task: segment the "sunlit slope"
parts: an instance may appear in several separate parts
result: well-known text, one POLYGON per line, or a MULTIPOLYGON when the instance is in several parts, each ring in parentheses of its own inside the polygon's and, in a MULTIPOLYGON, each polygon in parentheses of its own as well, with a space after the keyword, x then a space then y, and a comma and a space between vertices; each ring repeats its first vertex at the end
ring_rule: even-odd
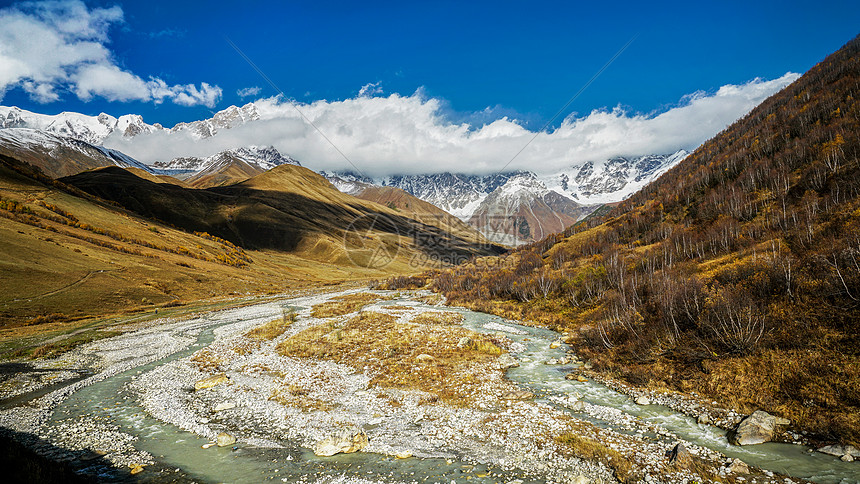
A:
POLYGON ((634 383, 697 392, 747 413, 759 408, 793 419, 801 429, 829 438, 860 444, 860 248, 860 39, 853 40, 709 141, 653 183, 603 215, 517 251, 510 258, 486 260, 437 274, 435 284, 457 303, 568 329, 596 368, 634 383))
MULTIPOLYGON (((150 182, 116 166, 80 174, 74 181, 98 194, 116 198, 110 201, 34 172, 29 165, 0 156, 0 237, 4 249, 0 254, 0 281, 4 290, 0 296, 0 323, 20 324, 39 316, 61 314, 53 318, 75 317, 149 308, 167 303, 236 294, 278 292, 288 288, 357 279, 377 278, 396 273, 413 272, 427 266, 412 240, 369 227, 362 235, 348 232, 349 223, 361 215, 376 213, 369 207, 339 207, 293 193, 243 195, 247 188, 225 193, 187 189, 173 184, 150 182), (268 196, 279 199, 277 207, 264 201, 268 196)), ((309 183, 298 179, 297 186, 309 183)))
POLYGON ((420 199, 399 188, 394 187, 370 186, 356 195, 358 198, 374 202, 394 210, 398 213, 431 225, 439 225, 444 227, 454 234, 466 240, 481 244, 491 244, 488 240, 472 226, 434 205, 420 199))

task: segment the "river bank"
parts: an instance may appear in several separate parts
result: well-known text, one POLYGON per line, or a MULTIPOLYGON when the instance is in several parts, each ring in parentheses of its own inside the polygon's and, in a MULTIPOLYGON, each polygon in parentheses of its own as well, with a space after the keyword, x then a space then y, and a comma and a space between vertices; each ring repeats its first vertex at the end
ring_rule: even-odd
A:
POLYGON ((35 366, 57 370, 57 377, 34 379, 27 389, 82 377, 69 369, 86 369, 93 374, 23 404, 0 410, 0 426, 47 441, 82 474, 120 479, 135 478, 174 481, 184 476, 204 481, 267 479, 308 482, 359 479, 369 482, 446 482, 464 480, 483 482, 665 482, 694 482, 703 475, 725 482, 787 482, 785 476, 751 467, 748 474, 730 470, 725 464, 735 462, 722 453, 686 439, 660 422, 675 425, 679 417, 635 415, 624 401, 612 409, 606 387, 563 379, 573 366, 543 364, 563 356, 567 348, 556 343, 557 333, 521 326, 494 316, 434 304, 428 293, 381 293, 378 300, 337 316, 314 317, 314 308, 363 289, 287 299, 208 313, 185 320, 164 320, 122 335, 84 345, 59 358, 37 362, 35 366), (337 338, 359 313, 384 315, 386 324, 412 331, 418 357, 454 347, 465 330, 491 338, 518 360, 512 369, 510 356, 477 361, 444 382, 455 389, 462 401, 455 406, 439 400, 439 395, 420 389, 373 384, 375 360, 336 361, 335 357, 306 358, 283 356, 285 343, 315 330, 320 338, 337 338), (356 454, 320 458, 309 451, 345 429, 365 433, 368 445, 356 454), (295 310, 295 321, 271 340, 249 337, 253 330, 284 316, 285 309, 295 310), (669 462, 665 453, 681 443, 688 452, 691 465, 669 462), (195 382, 224 373, 223 383, 195 392, 195 382), (237 441, 222 448, 206 445, 225 432, 237 441), (459 314, 461 324, 441 323, 426 315, 459 314))

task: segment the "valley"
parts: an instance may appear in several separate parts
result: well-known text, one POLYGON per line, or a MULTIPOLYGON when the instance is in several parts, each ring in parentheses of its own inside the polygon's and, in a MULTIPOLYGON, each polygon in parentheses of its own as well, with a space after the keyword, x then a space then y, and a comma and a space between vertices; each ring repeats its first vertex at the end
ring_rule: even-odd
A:
POLYGON ((0 408, 0 420, 8 431, 39 435, 53 458, 69 462, 76 471, 106 479, 128 479, 130 472, 150 480, 240 480, 276 478, 302 482, 448 481, 595 482, 683 482, 705 473, 731 482, 741 476, 761 482, 789 482, 781 473, 825 483, 851 479, 856 466, 788 444, 771 444, 751 450, 726 445, 724 433, 659 405, 634 403, 632 398, 590 381, 565 380, 565 375, 580 365, 557 333, 439 303, 444 302, 431 292, 351 291, 259 300, 245 307, 123 325, 123 334, 81 346, 58 358, 36 362, 31 371, 3 380, 3 397, 33 395, 33 389, 50 382, 70 382, 22 406, 0 408), (355 349, 351 321, 359 319, 364 333, 376 327, 389 335, 350 356, 338 356, 337 345, 355 349), (361 435, 358 453, 323 458, 326 439, 339 435, 361 435), (662 454, 680 442, 688 449, 684 459, 696 463, 693 469, 667 461, 662 454), (67 369, 87 367, 90 375, 79 381, 67 369), (55 378, 39 378, 39 368, 53 368, 55 378), (574 363, 545 363, 562 358, 573 358, 574 363), (742 473, 734 458, 750 463, 742 473), (345 308, 339 301, 362 300, 345 308), (576 458, 588 448, 588 459, 576 458), (422 372, 435 375, 422 381, 422 372))
POLYGON ((623 2, 619 5, 394 4, 328 5, 281 3, 237 5, 75 0, 16 2, 0 8, 0 298, 0 462, 4 482, 236 483, 773 484, 860 484, 860 37, 849 20, 858 6, 745 5, 742 12, 691 3, 680 9, 623 2))

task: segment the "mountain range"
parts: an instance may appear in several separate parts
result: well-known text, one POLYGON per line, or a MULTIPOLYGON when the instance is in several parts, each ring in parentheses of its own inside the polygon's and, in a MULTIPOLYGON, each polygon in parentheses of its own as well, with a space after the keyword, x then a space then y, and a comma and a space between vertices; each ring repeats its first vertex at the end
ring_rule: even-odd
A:
MULTIPOLYGON (((508 253, 504 257, 480 259, 427 276, 455 304, 513 319, 534 321, 570 335, 579 355, 591 361, 594 370, 638 387, 697 393, 696 398, 739 409, 741 413, 771 412, 790 421, 794 432, 803 432, 820 440, 860 443, 860 283, 860 78, 860 40, 859 36, 708 141, 658 179, 614 207, 556 234, 508 253)), ((641 163, 657 165, 662 161, 642 158, 641 163)))
MULTIPOLYGON (((344 193, 356 195, 371 187, 391 187, 400 189, 451 214, 478 229, 492 241, 513 246, 538 240, 551 233, 560 232, 601 205, 621 201, 669 169, 688 155, 683 149, 669 154, 655 154, 590 161, 552 174, 541 174, 525 171, 511 171, 485 175, 454 173, 433 173, 414 175, 395 175, 372 178, 353 172, 320 172, 336 187, 344 193)), ((41 166, 51 176, 71 175, 87 169, 111 165, 137 168, 158 176, 171 176, 190 187, 205 188, 238 183, 283 164, 301 165, 298 161, 272 147, 244 146, 226 150, 204 157, 180 157, 147 165, 117 151, 100 146, 111 136, 133 137, 141 134, 161 131, 187 134, 200 140, 251 121, 260 120, 264 114, 256 103, 250 103, 240 107, 232 106, 215 114, 212 118, 177 125, 171 128, 145 123, 141 116, 132 114, 117 118, 104 113, 94 116, 66 112, 55 115, 37 114, 14 107, 0 107, 0 152, 39 161, 35 153, 62 150, 78 162, 62 167, 41 166)))

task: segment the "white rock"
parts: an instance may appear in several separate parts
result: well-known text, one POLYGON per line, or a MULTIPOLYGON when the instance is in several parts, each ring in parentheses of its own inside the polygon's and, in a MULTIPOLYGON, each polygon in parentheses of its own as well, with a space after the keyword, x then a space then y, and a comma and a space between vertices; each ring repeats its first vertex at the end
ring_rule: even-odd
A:
POLYGON ((234 402, 223 402, 216 405, 213 410, 217 412, 234 408, 237 406, 234 402))

